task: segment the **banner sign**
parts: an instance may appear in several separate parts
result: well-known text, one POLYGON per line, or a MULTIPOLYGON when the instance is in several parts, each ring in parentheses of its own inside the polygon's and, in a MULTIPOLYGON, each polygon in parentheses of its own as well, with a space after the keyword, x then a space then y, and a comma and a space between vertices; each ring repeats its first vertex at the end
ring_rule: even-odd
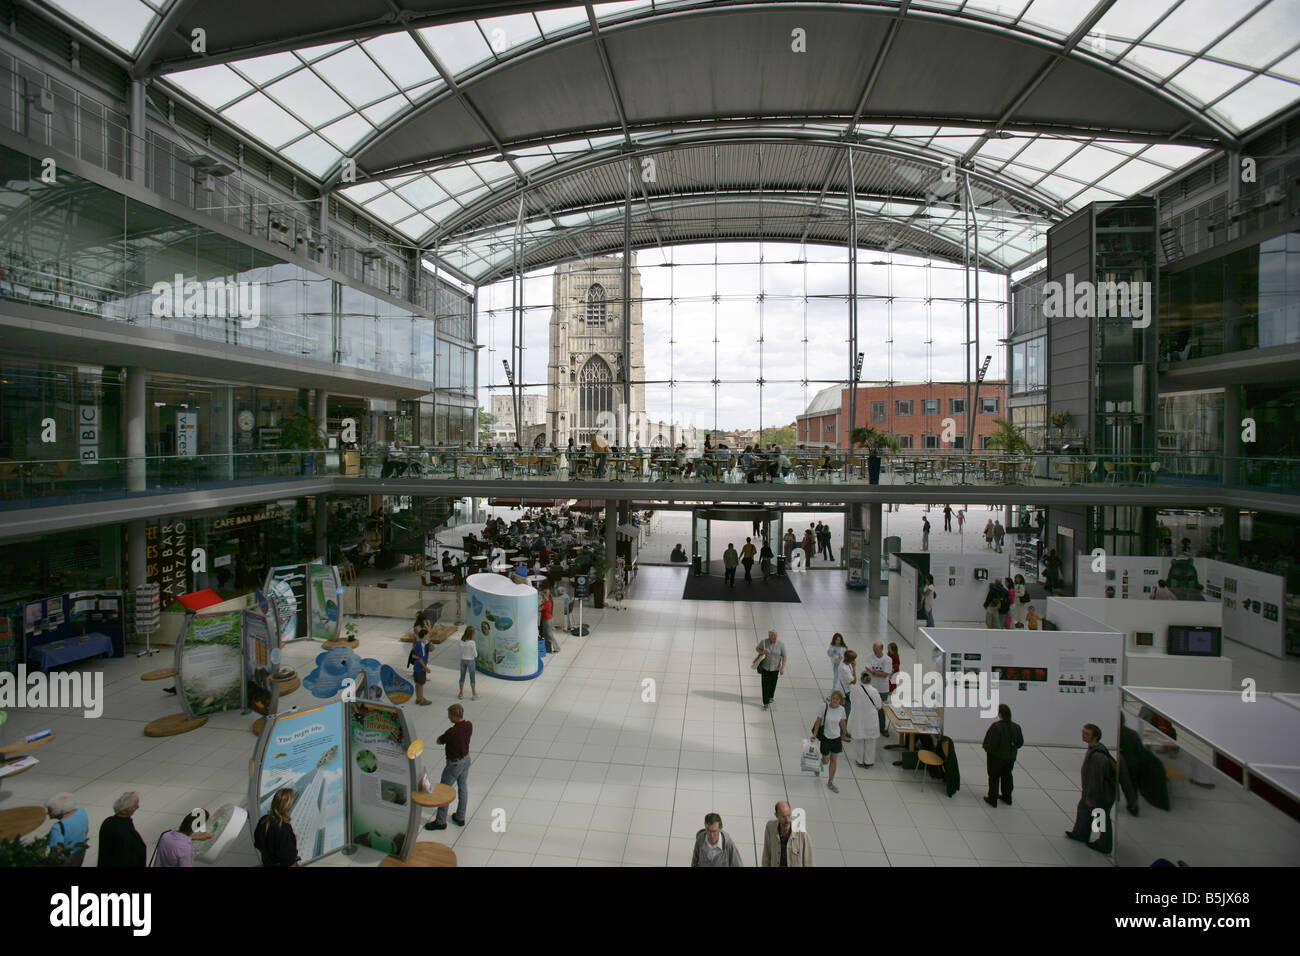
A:
POLYGON ((345 789, 345 703, 337 701, 309 710, 286 713, 267 720, 254 763, 257 770, 251 784, 250 805, 255 807, 258 820, 270 811, 272 799, 280 788, 291 787, 295 792, 291 821, 302 863, 308 863, 344 847, 348 840, 345 789))
POLYGON ((244 611, 236 610, 211 614, 189 614, 181 637, 176 646, 176 679, 178 694, 186 716, 190 718, 241 708, 243 703, 244 683, 242 641, 244 611))
POLYGON ((405 753, 411 738, 399 708, 354 701, 349 706, 350 787, 351 835, 353 843, 404 858, 414 842, 410 832, 419 821, 418 807, 411 802, 411 795, 416 785, 415 764, 405 753))
POLYGON ((275 669, 270 660, 270 651, 279 646, 275 613, 265 595, 259 591, 257 595, 257 604, 244 611, 244 642, 245 686, 244 707, 265 715, 276 712, 278 700, 278 684, 269 678, 275 669))

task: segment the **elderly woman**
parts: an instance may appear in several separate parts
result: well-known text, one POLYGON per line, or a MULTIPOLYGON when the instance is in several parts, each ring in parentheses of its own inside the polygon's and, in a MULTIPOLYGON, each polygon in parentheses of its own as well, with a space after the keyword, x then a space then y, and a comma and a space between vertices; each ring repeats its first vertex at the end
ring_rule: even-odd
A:
POLYGON ((146 843, 136 830, 132 818, 140 805, 139 793, 130 791, 121 795, 113 804, 114 815, 102 822, 99 834, 99 844, 98 867, 146 867, 146 843))
POLYGON ((48 848, 51 858, 57 859, 62 866, 73 867, 82 866, 88 843, 89 820, 85 810, 77 806, 77 799, 72 793, 62 792, 54 795, 46 803, 47 814, 54 822, 48 835, 48 848))
POLYGON ((852 740, 847 749, 848 756, 859 768, 868 769, 874 764, 880 735, 878 713, 883 704, 878 691, 871 685, 870 680, 861 680, 851 685, 850 691, 852 704, 847 723, 852 740))

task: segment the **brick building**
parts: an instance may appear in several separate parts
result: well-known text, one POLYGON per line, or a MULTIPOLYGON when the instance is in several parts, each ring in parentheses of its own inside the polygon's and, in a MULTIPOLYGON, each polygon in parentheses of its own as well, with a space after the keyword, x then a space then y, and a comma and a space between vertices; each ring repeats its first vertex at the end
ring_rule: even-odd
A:
MULTIPOLYGON (((858 387, 855 427, 870 426, 897 434, 904 450, 964 448, 967 423, 967 387, 965 383, 934 383, 863 384, 858 387), (943 441, 944 419, 952 419, 954 434, 951 446, 943 441)), ((850 389, 846 386, 832 386, 819 391, 796 421, 797 442, 811 448, 842 447, 848 445, 850 389)), ((1005 381, 985 381, 979 389, 979 407, 975 419, 973 444, 977 450, 986 447, 987 438, 998 430, 993 419, 1006 416, 1005 381)))

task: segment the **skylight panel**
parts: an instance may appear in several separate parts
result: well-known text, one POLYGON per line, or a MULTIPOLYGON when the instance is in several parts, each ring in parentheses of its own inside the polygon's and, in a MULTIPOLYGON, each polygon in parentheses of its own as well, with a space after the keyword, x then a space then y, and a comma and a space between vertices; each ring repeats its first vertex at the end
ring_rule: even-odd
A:
POLYGON ((1077 141, 1044 136, 1039 136, 1016 156, 1016 163, 1026 164, 1044 170, 1050 170, 1077 151, 1080 145, 1077 141))
POLYGON ((434 223, 424 215, 418 214, 395 224, 397 229, 412 239, 418 239, 435 227, 434 223))
POLYGON ((259 139, 272 148, 277 149, 306 132, 307 128, 293 116, 260 92, 256 92, 223 111, 223 116, 259 139))
POLYGON ((1153 29, 1144 42, 1190 52, 1199 52, 1212 42, 1236 20, 1242 16, 1246 5, 1226 4, 1221 0, 1183 0, 1166 19, 1153 29))
POLYGON ((643 0, 630 0, 630 2, 614 2, 593 4, 593 9, 598 21, 603 21, 621 16, 639 10, 651 10, 652 4, 643 0))
POLYGON ((1145 162, 1140 159, 1131 159, 1127 163, 1111 173, 1096 184, 1124 196, 1135 194, 1168 175, 1170 171, 1158 165, 1145 162))
POLYGON ((1034 0, 1022 18, 1022 24, 1031 25, 1042 28, 1049 32, 1061 37, 1068 36, 1077 26, 1087 12, 1087 7, 1076 0, 1034 0))
POLYGON ((481 188, 484 184, 467 164, 458 164, 453 166, 438 170, 433 173, 435 179, 449 195, 459 195, 467 190, 481 188))
POLYGON ((527 13, 479 20, 479 25, 493 52, 499 57, 507 55, 515 48, 541 40, 542 35, 533 17, 527 13))
POLYGON ((344 152, 349 152, 363 139, 370 134, 372 128, 361 115, 351 114, 319 130, 320 134, 344 152))
POLYGON ((304 66, 302 61, 292 53, 284 52, 237 61, 231 64, 237 71, 257 85, 265 84, 304 66))
POLYGON ((309 70, 301 70, 265 88, 266 93, 314 128, 324 125, 350 112, 349 104, 337 95, 316 75, 309 70))
POLYGON ((350 45, 350 42, 340 42, 336 43, 330 43, 304 48, 296 51, 298 55, 305 61, 310 62, 319 59, 350 45))
POLYGON ((1120 62, 1139 73, 1158 82, 1162 82, 1190 62, 1192 58, 1184 54, 1170 52, 1143 45, 1139 45, 1131 50, 1120 62))
POLYGON ((389 191, 365 204, 366 209, 387 223, 394 223, 408 218, 416 212, 405 200, 390 192, 389 191))
POLYGON ((1293 79, 1300 82, 1300 51, 1297 51, 1279 62, 1272 67, 1269 72, 1285 78, 1293 79))
POLYGON ((245 81, 225 65, 216 65, 169 75, 168 80, 206 105, 218 109, 253 89, 252 85, 245 81))
POLYGON ((1098 146, 1089 145, 1060 165, 1054 172, 1058 175, 1068 176, 1086 183, 1091 183, 1110 172, 1126 160, 1126 156, 1098 146))
POLYGON ((1028 5, 1028 0, 970 0, 963 9, 963 13, 968 11, 976 12, 1007 22, 1016 21, 1028 5))
POLYGON ((439 78, 436 70, 415 41, 404 31, 364 40, 361 45, 402 89, 409 89, 439 78))
POLYGON ((285 157, 319 178, 324 176, 334 165, 342 155, 339 151, 315 134, 310 134, 280 151, 285 157))
POLYGON ((362 204, 385 190, 384 184, 379 182, 369 182, 346 187, 342 189, 343 194, 352 201, 362 204))
POLYGON ((588 24, 588 18, 584 8, 579 6, 550 10, 538 11, 534 14, 544 33, 549 38, 579 24, 588 24))
POLYGON ((1257 13, 1209 51, 1212 56, 1256 67, 1262 67, 1294 46, 1300 33, 1300 7, 1288 0, 1275 0, 1257 13))
POLYGON ((377 126, 382 126, 387 121, 409 106, 409 101, 404 95, 398 94, 375 105, 362 110, 364 116, 372 123, 377 126))
POLYGON ((362 106, 387 97, 397 92, 393 84, 359 46, 352 46, 316 63, 313 68, 356 107, 362 106))
POLYGON ((94 33, 108 40, 115 46, 128 53, 134 53, 144 35, 157 17, 156 11, 137 0, 121 0, 111 3, 100 0, 48 0, 49 4, 64 13, 94 33))
POLYGON ((439 60, 449 72, 455 75, 493 58, 491 50, 475 22, 470 21, 421 29, 419 33, 429 45, 439 60))
POLYGON ((1288 81, 1266 76, 1259 76, 1214 105, 1210 111, 1221 118, 1236 130, 1248 129, 1277 112, 1295 103, 1300 94, 1300 85, 1288 81))
POLYGON ((1110 59, 1118 56, 1127 44, 1137 39, 1173 5, 1176 0, 1118 0, 1096 25, 1089 36, 1100 35, 1106 38, 1110 59))
POLYGON ((1202 104, 1216 100, 1229 90, 1246 80, 1252 75, 1247 71, 1202 59, 1195 62, 1169 81, 1170 88, 1189 96, 1193 101, 1202 104))
POLYGON ((428 175, 422 175, 403 186, 397 189, 398 194, 409 201, 418 209, 424 209, 447 199, 446 193, 428 175))

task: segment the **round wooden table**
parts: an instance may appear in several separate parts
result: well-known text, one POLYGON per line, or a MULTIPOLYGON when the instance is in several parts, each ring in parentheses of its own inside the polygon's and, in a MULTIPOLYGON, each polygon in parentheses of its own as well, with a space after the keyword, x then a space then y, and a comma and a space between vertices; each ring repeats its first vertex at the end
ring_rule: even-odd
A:
POLYGON ((153 721, 146 725, 144 732, 146 736, 155 737, 162 737, 178 735, 197 729, 207 723, 208 718, 203 716, 192 719, 186 718, 184 714, 173 714, 153 721))
POLYGON ((301 687, 301 679, 296 673, 284 680, 271 679, 277 683, 279 688, 279 695, 282 697, 292 693, 301 687))
POLYGON ((267 718, 263 716, 256 719, 251 728, 252 734, 260 736, 267 718))
POLYGON ((177 672, 174 668, 163 668, 151 671, 141 675, 141 680, 146 681, 151 681, 167 679, 175 676, 177 672))
MULTIPOLYGON (((38 829, 46 818, 46 809, 38 806, 26 806, 0 811, 0 840, 24 836, 38 829)), ((427 865, 448 865, 446 864, 423 864, 427 865)), ((455 865, 453 856, 453 862, 449 865, 455 865)))
POLYGON ((359 640, 353 639, 339 639, 341 640, 327 641, 322 643, 321 647, 327 650, 342 646, 352 649, 359 647, 359 640))
POLYGON ((56 734, 52 733, 33 742, 17 741, 0 746, 0 756, 6 759, 19 756, 44 746, 55 739, 56 734))
POLYGON ((412 802, 421 807, 439 808, 449 805, 455 800, 456 792, 454 788, 437 782, 432 793, 428 793, 421 790, 415 791, 412 795, 412 802))
POLYGON ((452 849, 444 844, 433 842, 420 842, 413 848, 408 858, 404 861, 390 855, 381 863, 381 867, 457 867, 456 855, 452 849))

